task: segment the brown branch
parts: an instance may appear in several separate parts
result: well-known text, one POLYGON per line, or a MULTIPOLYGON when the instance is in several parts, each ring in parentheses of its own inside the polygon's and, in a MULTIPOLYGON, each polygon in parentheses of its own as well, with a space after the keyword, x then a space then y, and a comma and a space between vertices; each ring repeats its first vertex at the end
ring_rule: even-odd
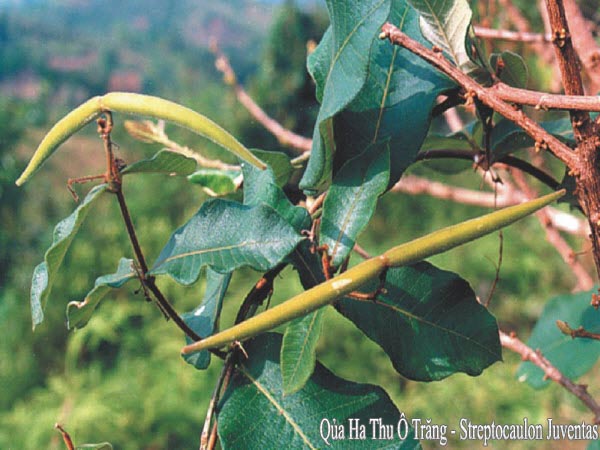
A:
MULTIPOLYGON (((391 189, 392 192, 404 192, 412 195, 425 194, 442 199, 450 200, 458 203, 489 208, 494 208, 494 193, 474 190, 453 186, 412 175, 404 175, 391 189)), ((520 203, 519 201, 510 195, 499 195, 497 202, 498 207, 504 207, 520 203)))
MULTIPOLYGON (((496 161, 498 163, 502 163, 508 166, 514 167, 534 177, 554 190, 559 189, 560 183, 547 173, 526 161, 510 155, 507 155, 496 161)), ((474 162, 479 161, 486 156, 483 152, 478 152, 459 150, 434 149, 421 152, 417 155, 415 161, 421 161, 432 159, 440 159, 449 158, 467 160, 474 162)))
POLYGON ((68 432, 58 423, 56 423, 54 427, 61 433, 64 442, 67 449, 68 450, 75 450, 75 447, 71 438, 68 432))
MULTIPOLYGON (((599 125, 591 120, 589 112, 570 110, 570 116, 576 142, 577 164, 568 166, 575 177, 579 202, 588 219, 590 226, 594 260, 596 265, 597 273, 600 277, 600 157, 600 139, 598 135, 599 125)), ((565 92, 570 95, 584 95, 583 83, 580 72, 579 58, 573 46, 562 0, 545 0, 554 39, 555 52, 558 60, 565 92)))
POLYGON ((571 28, 578 31, 573 37, 573 44, 578 54, 590 82, 589 92, 597 92, 600 87, 600 53, 595 39, 592 33, 592 27, 589 21, 585 19, 577 3, 573 0, 564 0, 564 8, 571 28))
POLYGON ((503 83, 497 83, 488 89, 498 97, 498 98, 510 103, 532 106, 537 109, 546 110, 574 110, 596 112, 600 112, 600 97, 596 96, 581 96, 552 94, 529 90, 511 87, 503 83))
POLYGON ((487 89, 469 77, 443 57, 443 53, 430 50, 409 37, 392 24, 386 23, 382 28, 381 39, 389 39, 392 43, 403 47, 425 60, 448 76, 464 88, 469 96, 474 97, 506 118, 522 128, 541 146, 547 146, 553 154, 569 167, 575 167, 576 157, 569 147, 547 132, 534 121, 525 115, 522 110, 516 109, 503 101, 491 91, 487 89))
POLYGON ((529 32, 525 32, 499 29, 495 29, 479 26, 473 26, 476 36, 485 39, 494 39, 511 41, 515 42, 536 43, 544 43, 551 42, 551 35, 529 32))
MULTIPOLYGON (((111 138, 112 124, 112 116, 110 112, 105 112, 105 119, 98 119, 98 131, 104 143, 107 165, 107 170, 105 178, 109 186, 109 190, 114 193, 117 197, 122 217, 126 227, 128 236, 133 248, 136 260, 140 269, 138 274, 141 284, 153 293, 159 307, 166 317, 172 319, 175 324, 189 337, 196 342, 201 339, 183 320, 178 314, 156 285, 154 277, 147 275, 148 271, 148 267, 138 239, 122 190, 122 181, 119 172, 117 162, 114 155, 111 138)), ((222 356, 220 351, 217 355, 222 356)))
MULTIPOLYGON (((227 388, 234 366, 234 356, 235 352, 230 352, 227 357, 216 384, 207 410, 206 417, 201 435, 199 450, 208 450, 212 448, 210 444, 211 428, 211 424, 220 397, 223 390, 227 388)), ((214 423, 216 426, 216 418, 214 423)))
POLYGON ((594 333, 586 330, 581 326, 576 329, 572 329, 568 324, 568 323, 561 320, 557 320, 556 324, 560 331, 564 334, 570 336, 574 339, 575 338, 583 338, 595 340, 600 340, 600 333, 594 333))
POLYGON ((585 405, 594 415, 594 421, 596 424, 600 423, 600 406, 587 390, 587 386, 582 384, 577 384, 565 376, 549 361, 545 358, 539 350, 533 350, 511 333, 510 335, 500 330, 500 341, 502 346, 519 354, 523 361, 529 361, 543 370, 545 377, 564 387, 568 391, 581 400, 585 405))
POLYGON ((211 45, 211 50, 216 55, 215 67, 223 74, 225 83, 233 87, 238 100, 259 123, 272 134, 273 134, 282 145, 291 147, 301 152, 307 152, 311 150, 312 146, 312 140, 303 136, 297 134, 285 128, 278 122, 272 118, 260 107, 237 81, 237 78, 228 59, 219 49, 214 41, 211 45))
MULTIPOLYGON (((552 41, 555 49, 555 53, 562 78, 564 88, 567 95, 573 95, 580 96, 584 95, 584 91, 583 84, 580 72, 580 65, 579 58, 574 48, 562 0, 546 0, 546 4, 553 37, 552 41)), ((590 117, 588 111, 570 111, 571 119, 577 143, 582 141, 593 133, 590 117)))

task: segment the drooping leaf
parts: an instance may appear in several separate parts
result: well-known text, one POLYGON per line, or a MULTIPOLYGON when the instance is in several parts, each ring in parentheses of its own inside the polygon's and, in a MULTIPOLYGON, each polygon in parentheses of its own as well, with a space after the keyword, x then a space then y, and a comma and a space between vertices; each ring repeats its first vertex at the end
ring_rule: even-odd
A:
POLYGON ((321 100, 321 106, 315 126, 311 156, 301 182, 301 188, 311 190, 320 190, 330 182, 331 176, 334 148, 331 123, 333 116, 343 109, 353 100, 363 87, 368 74, 369 56, 372 43, 378 39, 379 29, 388 16, 390 8, 390 0, 369 0, 351 3, 333 0, 327 0, 327 6, 331 25, 322 42, 308 59, 308 68, 317 83, 317 94, 321 100))
POLYGON ((240 176, 240 171, 213 169, 201 169, 188 176, 188 180, 192 183, 202 186, 207 193, 212 196, 217 196, 226 195, 235 191, 236 189, 236 178, 240 176))
POLYGON ((147 173, 163 173, 173 175, 187 176, 195 170, 196 166, 196 161, 181 154, 167 149, 162 149, 151 158, 135 162, 125 167, 120 174, 147 173))
MULTIPOLYGON (((427 132, 432 108, 438 95, 453 86, 452 82, 429 65, 405 50, 380 40, 373 34, 368 53, 367 75, 359 91, 348 104, 342 105, 329 122, 323 121, 315 132, 313 150, 307 171, 319 167, 324 171, 323 181, 326 185, 334 174, 350 159, 360 154, 371 145, 389 142, 391 174, 389 180, 390 186, 398 180, 405 169, 412 163, 427 132), (318 146, 334 137, 334 146, 318 146), (321 159, 313 158, 313 154, 321 155, 321 159), (329 161, 327 167, 323 161, 329 161)), ((413 38, 428 45, 422 36, 418 25, 419 15, 404 1, 390 2, 387 16, 383 22, 390 21, 413 38)), ((323 63, 325 55, 320 53, 315 60, 319 63, 310 68, 317 84, 324 82, 330 84, 335 81, 319 73, 327 65, 323 63)), ((331 63, 355 64, 358 57, 352 49, 343 49, 331 63)), ((333 2, 339 14, 352 7, 346 2, 333 2)), ((318 189, 318 184, 309 184, 310 178, 305 174, 301 186, 307 189, 318 189)), ((323 103, 327 98, 328 88, 325 84, 323 103)), ((332 46, 330 42, 325 42, 325 50, 332 46)), ((339 89, 339 85, 335 85, 330 89, 339 89)))
POLYGON ((491 66, 499 69, 500 75, 500 80, 509 85, 518 88, 526 88, 528 80, 528 70, 524 60, 521 56, 510 51, 504 51, 501 53, 493 53, 490 58, 490 62, 491 66))
POLYGON ((477 70, 478 66, 472 62, 465 44, 472 16, 472 12, 467 0, 409 0, 410 4, 420 13, 420 25, 423 36, 433 44, 440 48, 450 57, 451 61, 465 73, 470 73, 477 70))
POLYGON ((133 265, 134 263, 132 259, 121 258, 116 273, 103 276, 96 279, 94 288, 89 292, 83 301, 73 301, 68 303, 66 311, 67 323, 67 328, 71 330, 74 329, 79 329, 83 327, 87 324, 100 301, 105 297, 112 288, 119 288, 130 280, 136 277, 136 271, 133 265))
MULTIPOLYGON (((206 288, 203 300, 199 306, 192 311, 183 314, 182 318, 189 327, 200 337, 205 337, 213 334, 216 330, 217 322, 222 306, 223 300, 231 279, 232 273, 222 274, 207 268, 206 275, 206 288)), ((209 351, 204 351, 189 355, 182 355, 185 361, 201 371, 209 367, 210 361, 210 355, 209 351)), ((186 341, 189 345, 193 340, 186 336, 186 341)))
POLYGON ((328 245, 328 252, 332 259, 331 264, 336 267, 342 263, 354 246, 356 238, 364 229, 373 215, 378 198, 386 189, 389 179, 389 146, 385 143, 380 145, 373 145, 369 147, 360 155, 347 162, 336 175, 328 192, 324 204, 320 230, 320 245, 328 245))
POLYGON ((253 206, 242 205, 236 202, 219 199, 213 199, 204 203, 198 212, 184 225, 175 231, 157 259, 150 273, 154 275, 168 274, 179 283, 190 284, 196 281, 203 266, 208 266, 218 272, 227 273, 243 266, 248 266, 256 270, 265 271, 273 267, 289 254, 303 238, 273 209, 265 205, 253 206))
POLYGON ((380 387, 352 382, 339 378, 318 363, 312 376, 302 389, 292 395, 284 395, 279 364, 279 356, 281 341, 281 335, 269 333, 244 344, 249 357, 238 366, 218 409, 218 433, 223 449, 243 448, 248 450, 281 448, 283 442, 287 449, 343 448, 348 449, 359 448, 398 449, 419 448, 419 442, 413 439, 413 430, 406 430, 406 440, 400 441, 396 429, 401 415, 386 393, 380 387), (381 419, 382 424, 393 425, 394 435, 392 441, 371 440, 372 418, 381 419), (341 425, 346 429, 344 440, 334 440, 331 435, 324 440, 319 429, 327 423, 341 425), (364 426, 365 439, 359 439, 360 434, 355 434, 356 439, 350 439, 349 430, 352 422, 360 432, 360 425, 364 426))
MULTIPOLYGON (((282 376, 283 390, 286 395, 297 391, 303 387, 313 372, 316 362, 316 349, 321 332, 323 317, 326 308, 321 308, 301 318, 292 321, 287 327, 284 333, 280 360, 282 376)), ((298 273, 304 289, 309 289, 323 282, 325 278, 320 259, 316 253, 311 252, 310 243, 307 241, 300 244, 290 257, 290 261, 298 273)))
POLYGON ((281 350, 281 358, 280 358, 282 381, 282 388, 285 395, 291 394, 301 389, 306 383, 315 368, 316 358, 316 346, 320 337, 324 313, 326 309, 322 308, 301 318, 292 321, 286 329, 281 350))
MULTIPOLYGON (((376 301, 368 301, 345 298, 336 305, 339 312, 349 319, 369 337, 385 350, 398 373, 408 378, 421 381, 439 380, 458 372, 476 375, 495 362, 502 359, 497 325, 493 316, 476 300, 475 295, 468 283, 454 273, 441 270, 425 261, 410 266, 390 269, 387 274, 383 292, 378 295, 376 301)), ((361 289, 367 292, 374 291, 379 286, 377 280, 361 289)))
MULTIPOLYGON (((589 339, 574 339, 562 333, 556 325, 557 319, 566 322, 573 330, 581 326, 591 332, 600 333, 600 322, 597 311, 590 305, 591 294, 597 291, 593 291, 558 296, 548 301, 527 343, 530 348, 540 350, 544 356, 568 378, 577 379, 591 369, 600 355, 600 342, 589 339)), ((539 389, 547 386, 551 381, 546 379, 542 370, 530 362, 523 362, 516 373, 519 381, 526 382, 534 388, 539 389)))
POLYGON ((56 275, 63 261, 65 255, 72 241, 82 224, 91 207, 94 203, 107 188, 106 183, 95 187, 89 192, 83 201, 75 210, 71 215, 57 224, 54 230, 53 239, 53 243, 46 253, 43 262, 36 266, 33 273, 30 298, 32 313, 33 329, 42 322, 44 316, 43 312, 56 275))
POLYGON ((250 206, 257 206, 263 204, 267 205, 276 210, 299 234, 302 230, 310 228, 310 216, 305 208, 295 206, 289 201, 281 187, 277 184, 275 174, 269 165, 265 171, 259 170, 243 162, 242 169, 244 180, 244 204, 250 206))

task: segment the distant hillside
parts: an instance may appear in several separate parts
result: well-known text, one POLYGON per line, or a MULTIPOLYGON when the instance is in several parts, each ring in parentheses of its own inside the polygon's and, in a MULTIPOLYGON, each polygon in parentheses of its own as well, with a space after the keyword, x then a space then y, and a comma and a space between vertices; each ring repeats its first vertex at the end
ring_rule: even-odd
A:
POLYGON ((0 68, 0 95, 31 100, 48 93, 62 103, 111 90, 129 90, 163 94, 176 85, 183 89, 195 79, 217 78, 208 49, 210 39, 216 39, 232 60, 241 78, 253 71, 278 2, 231 0, 224 2, 200 2, 193 0, 147 0, 143 2, 128 0, 68 0, 46 1, 31 0, 13 1, 0 0, 0 60, 4 61, 0 68))

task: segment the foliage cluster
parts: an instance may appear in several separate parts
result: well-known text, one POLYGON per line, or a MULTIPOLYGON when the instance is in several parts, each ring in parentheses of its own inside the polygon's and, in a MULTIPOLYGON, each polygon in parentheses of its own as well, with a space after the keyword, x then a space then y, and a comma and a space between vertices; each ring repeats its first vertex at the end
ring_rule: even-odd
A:
MULTIPOLYGON (((403 30, 424 43, 417 2, 357 3, 354 16, 334 2, 328 4, 332 25, 309 61, 309 69, 316 82, 320 104, 312 154, 300 184, 309 194, 329 190, 323 207, 314 218, 288 201, 283 190, 294 169, 288 161, 263 151, 255 154, 271 166, 265 173, 243 163, 244 194, 232 193, 229 200, 207 200, 197 192, 188 192, 186 179, 159 181, 158 175, 127 177, 128 200, 147 255, 158 255, 149 275, 168 274, 184 286, 195 282, 206 265, 205 291, 201 305, 193 309, 199 298, 197 288, 183 288, 167 281, 160 284, 168 298, 177 298, 177 309, 192 311, 182 317, 202 337, 214 332, 226 289, 221 325, 231 323, 240 300, 256 275, 244 269, 228 290, 230 271, 246 265, 267 274, 284 263, 293 265, 305 290, 324 280, 328 275, 302 233, 316 216, 320 219, 319 244, 326 243, 333 267, 343 267, 357 238, 375 213, 392 208, 402 223, 418 220, 388 199, 378 199, 414 161, 429 128, 430 113, 436 97, 455 85, 422 61, 378 39, 378 31, 385 19, 403 24, 403 30), (156 183, 170 204, 167 212, 156 217, 156 205, 147 203, 147 193, 156 191, 156 183), (174 225, 192 217, 164 243, 174 225), (220 250, 220 246, 240 248, 232 252, 220 250), (343 93, 330 86, 345 86, 343 93)), ((125 261, 113 277, 98 279, 95 287, 115 299, 97 310, 85 328, 77 331, 67 345, 64 369, 58 366, 47 390, 33 396, 40 408, 55 406, 57 396, 67 399, 62 406, 65 416, 73 414, 73 435, 90 436, 90 430, 123 445, 128 441, 115 430, 151 430, 150 436, 139 433, 138 447, 187 447, 205 407, 187 408, 182 419, 181 396, 196 404, 207 403, 210 393, 199 388, 197 372, 168 364, 165 370, 144 371, 145 364, 171 358, 181 344, 168 326, 142 312, 129 287, 116 292, 103 286, 120 287, 123 277, 136 278, 136 271, 125 261), (121 418, 124 424, 115 428, 114 422, 98 426, 96 408, 121 418), (160 408, 145 408, 156 413, 136 416, 136 403, 145 398, 152 405, 160 397, 160 408), (88 417, 77 415, 76 410, 90 411, 88 417), (109 370, 112 374, 108 382, 101 381, 109 370), (135 381, 123 382, 134 373, 135 381)), ((342 380, 314 360, 323 320, 344 327, 335 313, 319 310, 289 325, 283 337, 268 333, 242 345, 251 358, 240 361, 218 408, 220 438, 224 446, 263 447, 279 442, 320 442, 319 430, 307 419, 321 407, 320 416, 345 418, 357 414, 367 420, 374 415, 396 423, 400 412, 381 388, 342 380), (241 428, 249 428, 267 410, 262 436, 239 433, 241 428), (260 389, 265 384, 288 415, 273 408, 273 399, 260 389), (358 409, 335 410, 335 405, 358 400, 358 409), (307 398, 322 398, 322 405, 309 404, 307 398), (289 427, 293 416, 299 428, 289 427)), ((397 372, 410 380, 439 380, 459 371, 476 376, 501 356, 495 318, 475 300, 475 292, 461 277, 426 263, 419 263, 403 268, 380 268, 376 273, 384 272, 384 292, 373 274, 360 290, 377 292, 376 302, 345 298, 335 308, 381 347, 389 358, 387 374, 397 372), (394 316, 389 312, 397 308, 404 310, 394 316)), ((90 284, 88 273, 113 272, 116 266, 115 254, 102 252, 93 242, 102 242, 102 247, 126 248, 126 236, 117 233, 118 213, 106 205, 95 205, 106 217, 83 230, 95 239, 85 240, 66 256, 64 272, 75 275, 64 281, 50 273, 56 284, 53 291, 76 297, 90 284)), ((321 344, 330 353, 342 352, 380 362, 385 353, 355 340, 345 350, 338 337, 326 332, 321 344)), ((499 159, 510 145, 531 146, 514 128, 498 126, 502 132, 494 141, 499 159)), ((186 159, 169 156, 167 160, 150 159, 143 163, 154 171, 187 174, 186 159)), ((201 384, 218 379, 214 363, 208 366, 208 352, 185 358, 199 369, 207 369, 201 384)), ((299 288, 293 272, 285 271, 285 283, 276 282, 276 305, 299 288)), ((569 348, 572 355, 588 354, 589 358, 569 376, 579 377, 596 361, 595 345, 569 348)), ((12 399, 7 402, 15 411, 3 421, 11 428, 22 422, 28 406, 12 399)), ((388 231, 391 213, 383 221, 375 215, 370 227, 388 231)), ((550 319, 538 326, 544 342, 553 331, 550 319)), ((81 318, 68 309, 70 326, 82 327, 88 318, 81 318)), ((535 383, 543 376, 524 366, 521 370, 535 383)), ((571 308, 575 321, 590 314, 582 300, 579 315, 571 308)), ((378 232, 366 236, 385 251, 390 242, 378 242, 378 232)), ((306 90, 306 78, 299 77, 291 92, 306 90)), ((28 443, 38 443, 44 431, 28 434, 28 443)), ((272 84, 270 69, 256 79, 272 84)), ((359 376, 371 380, 373 368, 365 368, 359 376)), ((444 136, 451 142, 461 146, 465 138, 444 136)), ((51 312, 47 320, 59 323, 59 313, 51 312)), ((293 125, 306 123, 305 110, 293 125)), ((216 176, 201 182, 212 189, 216 176)), ((422 201, 415 201, 413 208, 426 208, 422 201)), ((553 343, 566 341, 558 332, 553 343)), ((346 328, 347 337, 361 334, 346 328)), ((268 55, 265 67, 274 64, 268 55)), ((540 289, 544 297, 550 289, 540 289)))

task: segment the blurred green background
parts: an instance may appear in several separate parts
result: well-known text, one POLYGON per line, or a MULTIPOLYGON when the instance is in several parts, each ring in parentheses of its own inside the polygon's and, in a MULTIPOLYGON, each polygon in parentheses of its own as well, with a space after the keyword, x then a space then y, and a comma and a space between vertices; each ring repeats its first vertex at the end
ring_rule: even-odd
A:
MULTIPOLYGON (((307 42, 318 41, 328 22, 323 4, 317 1, 287 2, 236 0, 225 2, 101 0, 0 1, 0 331, 0 449, 65 448, 53 425, 60 421, 78 443, 110 441, 119 449, 180 449, 197 447, 205 412, 221 362, 216 360, 205 373, 185 364, 178 354, 184 340, 177 329, 140 295, 133 284, 111 294, 101 305, 87 327, 74 333, 67 333, 64 313, 67 302, 84 298, 97 276, 113 272, 120 257, 132 254, 115 202, 107 196, 90 215, 67 256, 49 301, 44 323, 32 333, 29 304, 30 275, 51 242, 53 226, 75 207, 65 185, 67 178, 102 172, 103 150, 92 124, 69 140, 31 181, 18 190, 13 183, 46 131, 61 115, 88 98, 112 90, 132 90, 169 98, 202 112, 225 127, 249 147, 290 152, 259 126, 237 102, 231 89, 224 85, 209 49, 210 39, 215 37, 245 86, 268 113, 292 130, 310 137, 317 110, 312 83, 305 70, 307 42)), ((338 375, 352 380, 382 385, 405 414, 455 426, 464 416, 478 423, 521 423, 524 417, 537 424, 552 416, 557 422, 579 422, 592 419, 578 401, 554 384, 540 393, 514 379, 519 358, 505 351, 504 359, 476 378, 458 375, 437 383, 415 383, 397 375, 382 350, 331 309, 319 347, 318 358, 338 375)), ((505 231, 502 274, 490 308, 503 328, 526 339, 544 304, 551 296, 571 291, 575 281, 555 250, 547 243, 538 221, 531 217, 505 231)), ((206 197, 202 190, 183 179, 153 175, 128 179, 124 187, 147 259, 155 258, 173 230, 197 210, 206 197)), ((372 254, 443 226, 481 214, 486 211, 428 197, 389 193, 380 201, 375 218, 358 242, 372 254)), ((432 259, 435 264, 463 275, 483 299, 487 296, 495 271, 499 241, 496 234, 432 259)), ((248 270, 236 273, 226 299, 222 327, 230 324, 241 300, 259 275, 248 270)), ((180 312, 192 310, 202 298, 203 282, 185 289, 165 279, 159 283, 180 312)), ((159 149, 133 140, 123 131, 121 117, 116 116, 115 140, 122 158, 132 162, 159 149)), ((447 177, 417 165, 411 172, 474 189, 480 188, 481 180, 470 171, 447 177)), ((225 160, 229 156, 187 132, 166 126, 171 139, 225 160)), ((294 272, 288 270, 276 281, 274 302, 283 300, 301 289, 294 272)), ((545 68, 525 46, 513 45, 511 49, 525 52, 530 59, 531 87, 544 87, 549 80, 545 68)), ((594 380, 597 370, 585 376, 584 382, 594 380)), ((539 26, 539 17, 531 15, 533 26, 539 26)), ((592 381, 591 395, 600 393, 592 381)), ((521 448, 536 447, 531 443, 520 443, 521 448)), ((76 188, 83 194, 90 186, 76 188)))

